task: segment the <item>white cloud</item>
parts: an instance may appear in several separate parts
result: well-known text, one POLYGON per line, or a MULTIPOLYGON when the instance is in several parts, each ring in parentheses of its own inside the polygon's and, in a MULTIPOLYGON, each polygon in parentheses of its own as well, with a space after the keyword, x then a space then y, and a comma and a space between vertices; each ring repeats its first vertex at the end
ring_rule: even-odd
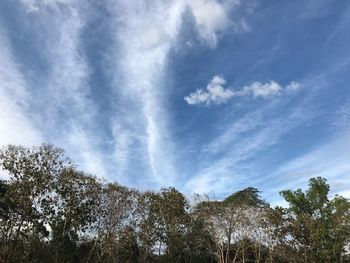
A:
POLYGON ((274 81, 270 81, 270 82, 263 84, 259 82, 255 82, 249 86, 245 86, 241 92, 238 93, 243 96, 247 95, 251 95, 254 97, 258 97, 267 98, 272 97, 278 95, 282 92, 282 88, 279 84, 274 81))
POLYGON ((288 86, 287 84, 286 91, 289 92, 295 92, 299 90, 300 88, 300 84, 298 82, 292 81, 288 86))
POLYGON ((348 99, 344 104, 340 106, 340 107, 335 114, 335 119, 334 117, 333 124, 334 124, 336 129, 350 128, 350 99, 348 99))
MULTIPOLYGON (((15 58, 12 53, 6 32, 0 27, 0 103, 1 107, 0 114, 0 147, 10 144, 16 144, 31 147, 29 146, 37 145, 43 142, 43 138, 40 132, 31 121, 30 116, 26 113, 30 99, 30 95, 27 91, 27 86, 26 81, 15 58)), ((0 169, 0 179, 8 179, 9 175, 4 171, 0 169)))
POLYGON ((232 98, 235 94, 232 90, 228 89, 225 89, 224 86, 226 82, 224 78, 220 76, 214 76, 212 80, 209 83, 206 88, 206 90, 198 89, 196 92, 192 93, 184 98, 187 103, 191 105, 200 104, 202 103, 207 105, 214 104, 219 104, 227 102, 228 100, 232 98))
POLYGON ((225 8, 223 4, 215 0, 188 0, 188 4, 190 7, 194 16, 199 33, 201 37, 207 41, 211 46, 215 46, 217 42, 217 34, 227 29, 232 23, 225 8))
POLYGON ((337 194, 346 198, 349 198, 350 200, 350 190, 343 190, 337 193, 337 194))
MULTIPOLYGON (((190 9, 193 15, 195 22, 197 31, 201 40, 210 46, 215 47, 221 34, 227 31, 232 30, 237 33, 238 32, 246 32, 250 30, 250 28, 246 21, 243 17, 230 17, 231 9, 237 8, 243 3, 239 0, 225 0, 221 1, 217 0, 185 0, 190 9)), ((252 13, 253 8, 248 6, 247 13, 249 9, 252 13)))
POLYGON ((255 82, 249 86, 246 86, 239 90, 235 91, 230 88, 225 88, 226 80, 221 76, 216 75, 208 84, 205 90, 199 89, 185 97, 184 98, 186 102, 190 105, 203 104, 207 105, 216 104, 220 104, 225 103, 234 97, 245 96, 250 96, 255 98, 260 97, 265 99, 274 97, 284 93, 296 92, 300 88, 300 84, 294 81, 292 82, 284 88, 274 81, 269 82, 264 84, 259 82, 255 82))
POLYGON ((233 27, 236 32, 249 32, 251 30, 250 26, 249 26, 244 18, 239 19, 237 22, 234 23, 233 27))
POLYGON ((141 34, 141 38, 140 42, 141 48, 145 50, 145 51, 153 49, 158 47, 163 44, 167 42, 168 37, 164 31, 163 28, 152 25, 143 32, 141 34))
MULTIPOLYGON (((112 121, 112 131, 114 139, 114 152, 112 158, 114 159, 116 167, 117 167, 116 172, 116 177, 118 178, 118 182, 124 184, 130 185, 131 184, 128 180, 127 172, 128 166, 133 157, 139 157, 137 153, 141 149, 134 149, 135 151, 134 153, 131 149, 132 147, 136 148, 134 145, 137 140, 137 132, 132 130, 131 126, 126 133, 127 127, 127 123, 122 123, 116 119, 112 121)), ((129 114, 130 119, 132 119, 129 114)))
POLYGON ((51 47, 47 52, 48 59, 51 64, 51 70, 46 80, 49 91, 48 97, 50 97, 53 114, 58 114, 62 107, 69 112, 74 113, 77 118, 72 121, 88 122, 94 117, 95 111, 95 106, 93 102, 89 97, 90 90, 87 81, 89 77, 90 71, 89 67, 80 51, 81 42, 80 37, 81 32, 85 24, 85 21, 77 9, 72 8, 68 11, 57 11, 56 18, 53 22, 54 29, 51 29, 51 33, 47 39, 47 46, 51 47))
POLYGON ((21 0, 22 4, 26 7, 28 12, 35 12, 39 10, 38 4, 37 0, 21 0))
POLYGON ((54 4, 59 4, 57 3, 64 4, 70 4, 76 2, 78 2, 78 0, 42 0, 43 3, 47 5, 54 4))

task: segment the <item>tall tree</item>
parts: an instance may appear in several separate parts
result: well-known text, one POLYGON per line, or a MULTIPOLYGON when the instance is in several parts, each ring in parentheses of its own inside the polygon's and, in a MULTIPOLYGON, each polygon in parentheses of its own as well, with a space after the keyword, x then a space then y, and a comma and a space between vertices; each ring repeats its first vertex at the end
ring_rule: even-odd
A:
POLYGON ((48 236, 47 219, 42 211, 45 209, 47 201, 51 199, 50 194, 54 185, 54 178, 58 176, 65 168, 72 165, 63 155, 63 151, 50 145, 43 145, 39 147, 34 147, 30 149, 19 146, 10 145, 0 150, 0 167, 10 176, 10 181, 6 187, 6 192, 4 196, 9 202, 11 208, 9 212, 7 220, 1 219, 1 229, 8 229, 4 237, 4 248, 6 261, 22 261, 21 256, 26 259, 32 252, 32 246, 28 245, 29 241, 34 242, 48 236), (19 249, 23 250, 18 253, 15 252, 19 249))
MULTIPOLYGON (((96 244, 98 247, 99 259, 108 262, 125 262, 125 253, 122 251, 129 247, 136 245, 127 243, 128 242, 134 242, 134 233, 135 223, 134 221, 136 208, 137 204, 138 192, 136 191, 120 185, 116 183, 108 183, 103 189, 99 211, 99 216, 97 224, 97 231, 96 244)), ((134 250, 128 250, 130 253, 134 250)))
POLYGON ((189 205, 187 199, 178 191, 174 188, 170 187, 171 188, 163 188, 154 200, 153 212, 156 217, 155 223, 159 231, 158 234, 158 245, 163 247, 163 253, 166 261, 176 262, 182 255, 181 254, 183 250, 184 238, 190 218, 188 213, 189 205))
POLYGON ((324 178, 318 177, 309 179, 309 188, 304 192, 300 189, 295 191, 291 190, 282 191, 281 194, 289 204, 288 233, 291 235, 290 244, 297 254, 301 256, 298 261, 303 262, 341 262, 344 254, 345 246, 349 243, 350 231, 349 219, 350 213, 350 201, 337 195, 333 200, 329 200, 328 195, 330 187, 324 178))
POLYGON ((39 147, 27 148, 9 145, 0 152, 0 164, 2 169, 9 174, 10 180, 6 185, 6 190, 3 198, 10 203, 7 220, 1 219, 1 229, 7 229, 4 238, 5 261, 14 262, 28 261, 31 257, 38 258, 40 254, 45 254, 46 250, 50 252, 50 261, 57 262, 74 262, 74 250, 77 245, 78 237, 88 229, 89 225, 95 221, 96 216, 94 212, 99 204, 99 193, 100 185, 96 179, 76 170, 72 164, 64 155, 63 150, 49 145, 43 145, 39 147), (35 254, 35 249, 39 248, 44 247, 35 254))
POLYGON ((241 253, 242 260, 244 260, 246 247, 244 240, 248 238, 248 231, 253 225, 253 214, 257 215, 262 208, 266 206, 266 202, 260 198, 259 191, 255 188, 250 187, 233 193, 222 201, 211 200, 208 196, 206 200, 202 200, 197 206, 198 211, 205 218, 207 227, 209 231, 214 239, 216 245, 217 251, 216 255, 219 262, 226 263, 237 260, 239 250, 241 253), (237 246, 234 253, 231 248, 234 242, 237 246))

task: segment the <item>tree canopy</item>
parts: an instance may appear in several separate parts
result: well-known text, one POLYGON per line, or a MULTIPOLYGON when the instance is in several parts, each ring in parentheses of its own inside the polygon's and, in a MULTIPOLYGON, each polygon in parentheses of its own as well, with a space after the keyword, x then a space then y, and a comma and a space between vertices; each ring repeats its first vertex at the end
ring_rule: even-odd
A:
POLYGON ((297 262, 350 262, 349 249, 350 239, 350 200, 340 196, 329 197, 330 187, 325 178, 310 178, 308 190, 284 190, 279 193, 288 204, 288 208, 270 206, 267 201, 263 200, 258 189, 250 187, 234 192, 222 200, 200 195, 196 203, 191 204, 186 196, 173 187, 162 189, 156 192, 148 191, 144 192, 114 183, 106 183, 81 171, 65 156, 63 150, 50 145, 28 148, 10 145, 0 150, 0 168, 9 175, 9 180, 0 180, 0 262, 198 262, 297 262))

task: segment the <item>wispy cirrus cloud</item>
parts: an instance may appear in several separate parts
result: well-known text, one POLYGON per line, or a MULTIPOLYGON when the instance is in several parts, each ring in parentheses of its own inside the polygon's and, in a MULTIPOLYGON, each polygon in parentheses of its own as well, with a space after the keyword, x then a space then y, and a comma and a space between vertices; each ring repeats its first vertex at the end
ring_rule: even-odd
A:
MULTIPOLYGON (((209 155, 211 159, 216 159, 217 149, 221 149, 220 158, 201 168, 193 178, 187 182, 185 188, 193 192, 204 193, 212 192, 219 193, 229 193, 233 186, 241 186, 246 184, 247 180, 250 176, 249 174, 241 174, 239 168, 244 162, 252 159, 257 156, 262 152, 277 144, 284 135, 314 116, 302 116, 293 111, 288 117, 275 119, 265 123, 264 128, 252 127, 245 128, 242 130, 251 130, 251 134, 247 134, 243 137, 238 134, 236 140, 232 138, 223 139, 220 135, 217 142, 216 140, 210 142, 209 147, 205 147, 205 156, 209 155), (195 183, 199 181, 203 182, 200 185, 195 183)), ((248 181, 251 185, 257 182, 252 179, 248 181)))
MULTIPOLYGON (((332 113, 330 118, 327 123, 333 130, 332 135, 322 140, 318 145, 294 158, 281 162, 278 167, 275 167, 270 176, 266 177, 268 184, 267 194, 270 195, 274 192, 284 189, 306 188, 308 181, 311 177, 321 177, 326 178, 331 187, 331 195, 339 194, 350 199, 350 193, 348 189, 350 188, 350 166, 349 162, 350 158, 350 126, 349 122, 350 118, 350 100, 348 99, 337 107, 336 111, 332 113)), ((275 198, 276 205, 283 203, 280 198, 275 198)), ((330 88, 326 86, 322 88, 330 88)))
MULTIPOLYGON (((51 48, 45 51, 46 58, 50 65, 50 71, 43 81, 46 85, 47 93, 44 100, 48 102, 47 112, 48 113, 42 121, 45 121, 47 130, 54 133, 47 135, 50 141, 65 148, 68 153, 73 155, 75 159, 85 171, 104 178, 108 178, 109 176, 102 164, 103 155, 100 151, 98 145, 100 141, 95 124, 98 112, 96 103, 91 98, 91 86, 89 85, 90 73, 90 67, 86 60, 82 51, 82 44, 81 35, 84 29, 86 21, 84 17, 84 8, 88 7, 88 3, 84 1, 71 5, 71 1, 53 1, 46 4, 64 4, 63 8, 53 10, 55 18, 51 25, 53 27, 47 40, 46 46, 51 48), (61 117, 63 112, 64 118, 61 117), (62 126, 62 128, 56 128, 62 126)), ((42 16, 42 20, 47 20, 50 13, 44 9, 37 15, 42 16)))
POLYGON ((28 45, 40 42, 41 46, 39 58, 46 68, 45 74, 39 73, 23 64, 17 65, 16 59, 11 53, 10 44, 1 30, 2 43, 7 44, 2 46, 1 73, 0 98, 3 109, 0 114, 4 114, 0 125, 5 125, 0 137, 1 146, 11 143, 28 146, 37 145, 43 142, 52 143, 59 147, 63 147, 66 151, 79 165, 85 171, 101 177, 107 177, 106 169, 101 165, 102 157, 98 147, 98 137, 95 133, 94 121, 96 117, 96 110, 94 101, 90 99, 90 87, 88 83, 90 75, 88 64, 85 60, 84 55, 81 51, 81 35, 86 21, 82 16, 88 6, 85 1, 55 1, 21 1, 25 12, 30 12, 23 15, 22 19, 32 19, 33 33, 28 45), (27 74, 22 74, 20 68, 27 74))
MULTIPOLYGON (((0 147, 9 144, 18 144, 26 146, 36 145, 42 143, 44 139, 41 132, 31 121, 31 115, 28 111, 28 102, 31 98, 30 94, 27 89, 26 80, 16 59, 11 48, 10 42, 6 31, 0 26, 0 90, 0 103, 1 107, 0 114, 0 147)), ((8 178, 8 174, 0 169, 0 179, 8 178)))
POLYGON ((30 118, 31 117, 28 111, 30 96, 25 77, 24 77, 11 49, 9 40, 6 32, 0 25, 0 62, 0 103, 1 107, 0 114, 0 145, 11 144, 21 144, 26 146, 41 143, 43 139, 41 132, 31 123, 30 118))
MULTIPOLYGON (((21 122, 34 140, 26 140, 27 145, 33 145, 40 141, 51 142, 66 149, 67 153, 86 171, 105 177, 109 177, 107 170, 117 174, 117 179, 132 184, 136 176, 124 174, 136 174, 141 169, 147 176, 149 184, 161 185, 176 184, 177 171, 175 170, 177 151, 172 134, 171 118, 168 112, 166 100, 172 88, 168 83, 168 60, 170 52, 178 43, 185 12, 189 11, 193 16, 194 26, 202 42, 212 47, 216 45, 221 33, 233 27, 235 23, 229 14, 232 8, 238 6, 239 2, 188 0, 163 2, 133 1, 102 1, 100 5, 112 15, 102 23, 110 23, 110 27, 116 30, 104 34, 114 36, 114 42, 109 47, 107 56, 116 60, 107 65, 109 73, 114 71, 116 77, 113 83, 113 92, 109 98, 114 110, 110 117, 110 122, 104 126, 106 134, 110 134, 112 138, 102 138, 99 134, 98 120, 103 106, 93 99, 91 80, 94 74, 92 66, 86 57, 83 35, 90 22, 89 12, 99 6, 88 1, 54 0, 19 0, 21 7, 18 12, 24 12, 19 23, 27 24, 27 19, 33 20, 29 45, 41 45, 38 64, 46 69, 44 74, 34 67, 28 71, 25 65, 17 66, 15 60, 8 56, 5 60, 15 62, 10 65, 2 64, 5 74, 16 72, 11 78, 19 83, 12 85, 1 98, 4 109, 2 113, 19 117, 3 118, 3 125, 7 125, 6 131, 15 130, 14 126, 21 122), (104 146, 106 140, 113 145, 111 154, 104 146), (102 160, 110 160, 107 168, 101 165, 102 160), (26 70, 26 78, 20 74, 20 66, 26 70), (23 103, 10 102, 11 95, 23 103), (9 90, 19 94, 8 95, 9 90), (30 112, 34 118, 26 117, 30 112), (36 131, 35 127, 40 127, 40 133, 36 131), (28 94, 35 96, 34 100, 28 94), (131 171, 135 166, 135 173, 131 171)), ((4 138, 2 143, 24 143, 18 137, 11 139, 16 133, 11 132, 4 138)))
POLYGON ((116 21, 119 29, 116 33, 116 43, 120 48, 123 55, 118 57, 118 61, 115 65, 116 69, 121 69, 122 83, 116 78, 115 83, 115 92, 119 97, 120 104, 116 111, 123 112, 123 115, 114 116, 112 122, 115 146, 115 154, 119 168, 118 175, 122 176, 126 169, 135 166, 135 162, 141 162, 147 172, 149 182, 162 185, 175 183, 176 174, 173 155, 175 150, 171 138, 168 115, 164 102, 168 92, 166 81, 167 58, 171 48, 176 42, 180 30, 182 15, 186 4, 181 1, 173 1, 165 3, 159 1, 152 3, 140 1, 136 4, 128 1, 119 1, 117 5, 111 1, 110 6, 115 9, 116 21), (119 14, 119 7, 124 10, 123 15, 119 14))
MULTIPOLYGON (((292 98, 285 96, 278 100, 270 100, 257 110, 245 113, 240 118, 221 123, 219 131, 213 139, 202 146, 199 157, 200 163, 192 178, 186 182, 184 188, 190 192, 222 194, 228 194, 237 189, 247 186, 255 186, 269 194, 273 193, 269 191, 271 186, 267 186, 268 182, 275 182, 277 178, 270 181, 266 181, 267 175, 260 176, 261 171, 256 167, 260 162, 257 158, 264 156, 264 153, 268 153, 279 145, 286 134, 290 134, 295 129, 312 121, 317 118, 322 114, 322 110, 316 110, 309 105, 313 97, 311 92, 291 108, 284 112, 283 116, 274 114, 281 106, 286 104, 292 98)), ((275 193, 282 189, 274 189, 275 193)), ((310 87, 316 83, 316 80, 313 84, 309 83, 310 87)), ((287 88, 282 89, 287 93, 287 88)))
MULTIPOLYGON (((307 181, 312 177, 321 177, 326 178, 331 185, 332 194, 341 194, 349 199, 350 197, 348 190, 350 186, 350 165, 348 161, 350 160, 350 154, 349 150, 350 144, 350 129, 338 131, 335 136, 328 140, 323 144, 316 148, 298 157, 281 164, 271 176, 279 181, 278 187, 283 189, 296 188, 307 185, 307 181)), ((271 191, 277 191, 276 187, 274 187, 271 191)))
POLYGON ((109 2, 110 10, 115 10, 116 22, 116 42, 120 49, 116 55, 119 59, 115 69, 121 69, 115 83, 115 91, 123 108, 115 109, 120 113, 113 118, 112 123, 114 137, 118 174, 121 179, 127 169, 133 167, 137 158, 139 166, 141 161, 143 168, 149 171, 149 181, 159 185, 177 184, 176 158, 177 154, 176 144, 172 136, 171 118, 168 112, 166 101, 172 88, 169 84, 167 72, 168 68, 168 58, 172 49, 177 45, 185 11, 189 8, 195 19, 195 26, 202 40, 214 48, 218 39, 218 34, 233 25, 228 13, 229 9, 224 6, 232 8, 239 3, 228 1, 224 3, 216 1, 187 0, 189 1, 171 1, 165 2, 159 1, 151 2, 139 1, 135 4, 128 1, 119 1, 117 6, 114 2, 109 2), (123 16, 118 12, 123 9, 123 16))
POLYGON ((260 97, 265 99, 274 97, 282 94, 295 92, 300 89, 300 85, 297 81, 293 81, 285 87, 283 87, 279 84, 273 80, 267 83, 255 82, 238 90, 234 90, 231 88, 225 88, 226 80, 222 76, 216 75, 210 81, 205 89, 198 89, 194 92, 184 97, 185 101, 190 105, 203 104, 208 106, 212 104, 222 104, 227 102, 231 99, 235 97, 239 97, 248 96, 256 98, 260 97))

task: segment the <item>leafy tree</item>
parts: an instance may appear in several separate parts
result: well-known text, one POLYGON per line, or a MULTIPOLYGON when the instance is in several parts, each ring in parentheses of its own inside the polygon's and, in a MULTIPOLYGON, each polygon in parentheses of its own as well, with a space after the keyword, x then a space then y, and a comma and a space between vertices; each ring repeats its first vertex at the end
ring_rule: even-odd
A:
POLYGON ((298 262, 341 262, 345 251, 345 246, 349 243, 350 231, 349 219, 350 213, 350 201, 337 195, 333 200, 329 200, 328 195, 330 189, 324 178, 318 177, 316 178, 311 178, 309 182, 309 188, 304 192, 300 189, 295 191, 289 190, 282 191, 281 194, 289 204, 288 232, 292 238, 289 242, 291 246, 299 256, 298 262))
POLYGON ((31 257, 38 258, 48 250, 52 261, 59 262, 70 262, 75 261, 74 253, 77 243, 79 234, 87 230, 89 224, 93 223, 96 216, 93 212, 98 204, 98 194, 100 185, 95 179, 77 171, 69 160, 64 157, 63 150, 49 145, 45 145, 28 149, 23 147, 10 145, 2 150, 0 154, 0 167, 9 174, 10 179, 3 191, 1 204, 4 199, 8 205, 3 210, 7 212, 1 217, 1 225, 3 245, 2 249, 4 261, 11 262, 28 261, 31 257))
POLYGON ((126 247, 134 246, 134 232, 133 230, 135 224, 133 220, 135 216, 135 212, 137 203, 138 192, 127 188, 116 183, 110 183, 104 186, 101 197, 101 201, 99 210, 99 217, 97 223, 97 232, 96 245, 98 245, 100 259, 106 262, 125 262, 125 258, 122 257, 120 251, 125 250, 126 247), (126 241, 132 241, 132 244, 127 244, 126 241))
POLYGON ((207 196, 206 200, 202 200, 196 207, 197 211, 202 214, 202 217, 205 218, 208 230, 211 234, 216 245, 216 254, 218 262, 226 263, 231 261, 231 257, 234 262, 237 259, 239 250, 241 250, 244 260, 245 247, 245 243, 240 241, 245 239, 248 234, 248 229, 250 229, 252 225, 252 218, 250 215, 255 214, 261 210, 259 209, 263 207, 267 204, 260 198, 259 191, 255 188, 250 187, 234 193, 233 193, 222 201, 210 200, 207 196), (238 245, 234 255, 232 257, 231 248, 234 241, 238 245))
POLYGON ((216 262, 216 245, 213 237, 209 230, 207 225, 206 220, 203 216, 203 212, 197 209, 193 209, 190 214, 191 218, 189 219, 191 220, 188 226, 188 230, 185 234, 184 239, 184 258, 189 261, 184 260, 184 262, 216 262))
POLYGON ((21 260, 32 253, 32 246, 26 245, 29 241, 38 242, 38 239, 42 239, 48 236, 47 221, 43 213, 45 198, 49 196, 53 186, 53 178, 59 175, 64 168, 71 165, 69 161, 64 159, 62 155, 63 151, 50 145, 44 145, 30 149, 18 146, 11 145, 1 150, 0 155, 0 166, 10 177, 10 182, 6 185, 7 190, 3 198, 9 202, 7 219, 2 218, 1 223, 1 228, 6 230, 3 243, 4 260, 9 262, 21 260), (19 248, 23 251, 18 252, 19 248))
POLYGON ((184 196, 178 191, 174 188, 169 188, 161 190, 157 204, 157 209, 159 221, 160 224, 164 234, 162 238, 166 246, 166 253, 169 259, 173 260, 180 256, 181 256, 182 247, 184 235, 187 230, 187 225, 189 222, 189 216, 188 212, 189 206, 188 202, 184 196))
POLYGON ((140 194, 137 199, 137 204, 135 217, 136 221, 136 225, 138 230, 138 234, 140 253, 140 262, 152 262, 156 253, 156 243, 159 242, 159 238, 161 235, 161 230, 159 224, 157 224, 157 217, 156 210, 157 212, 156 203, 157 198, 158 200, 158 195, 153 192, 148 191, 140 194))
POLYGON ((50 242, 54 256, 56 262, 72 262, 76 261, 76 249, 81 236, 88 231, 90 231, 98 216, 98 208, 100 204, 101 185, 96 179, 74 169, 70 168, 62 171, 55 182, 55 185, 51 194, 50 212, 47 216, 49 225, 51 229, 51 238, 50 242))
POLYGON ((260 207, 263 207, 267 205, 266 201, 263 200, 260 195, 260 191, 258 189, 251 187, 249 187, 242 190, 236 192, 225 198, 223 201, 224 204, 234 204, 237 206, 260 207))

